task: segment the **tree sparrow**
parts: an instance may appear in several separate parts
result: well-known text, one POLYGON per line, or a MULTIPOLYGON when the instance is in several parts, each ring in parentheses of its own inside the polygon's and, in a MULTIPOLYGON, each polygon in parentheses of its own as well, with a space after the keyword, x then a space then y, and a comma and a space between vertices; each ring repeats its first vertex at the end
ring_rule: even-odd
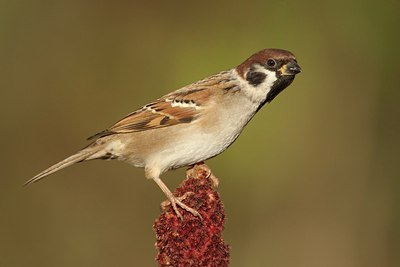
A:
POLYGON ((136 167, 143 167, 147 178, 154 180, 166 195, 177 215, 182 218, 177 205, 197 216, 202 217, 196 210, 184 204, 180 198, 174 196, 159 176, 166 171, 196 164, 218 155, 234 142, 249 121, 264 104, 271 101, 293 81, 295 77, 301 70, 294 56, 291 52, 279 49, 266 49, 256 53, 235 68, 211 76, 179 89, 156 100, 129 114, 109 128, 89 138, 93 142, 75 154, 52 166, 30 179, 25 184, 33 183, 48 175, 75 163, 96 159, 110 160, 115 159, 126 162, 136 167))

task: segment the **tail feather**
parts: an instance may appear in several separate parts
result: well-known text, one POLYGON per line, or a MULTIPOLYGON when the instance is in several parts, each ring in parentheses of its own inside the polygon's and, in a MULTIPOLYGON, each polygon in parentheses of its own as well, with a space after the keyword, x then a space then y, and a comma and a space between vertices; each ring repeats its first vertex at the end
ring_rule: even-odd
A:
POLYGON ((53 165, 35 176, 24 183, 24 186, 34 183, 53 173, 69 166, 75 163, 76 163, 95 158, 90 157, 99 152, 99 151, 100 150, 91 148, 88 148, 84 149, 69 157, 53 165))

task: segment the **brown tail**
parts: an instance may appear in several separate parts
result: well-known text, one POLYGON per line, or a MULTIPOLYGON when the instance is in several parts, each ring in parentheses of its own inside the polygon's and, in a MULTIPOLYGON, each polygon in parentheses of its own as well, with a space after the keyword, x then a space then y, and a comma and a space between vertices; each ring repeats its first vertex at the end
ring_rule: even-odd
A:
POLYGON ((81 162, 83 161, 97 158, 97 154, 95 158, 91 156, 101 151, 101 147, 97 146, 90 146, 88 147, 65 159, 57 163, 28 180, 24 185, 25 186, 32 183, 36 182, 53 173, 69 166, 75 163, 81 162))

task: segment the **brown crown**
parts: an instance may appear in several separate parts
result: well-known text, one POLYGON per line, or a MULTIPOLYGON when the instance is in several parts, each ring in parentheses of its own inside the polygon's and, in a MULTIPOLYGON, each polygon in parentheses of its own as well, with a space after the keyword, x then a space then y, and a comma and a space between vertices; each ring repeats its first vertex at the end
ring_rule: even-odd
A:
POLYGON ((294 54, 286 50, 278 49, 264 49, 254 54, 238 66, 236 68, 237 71, 241 77, 244 77, 245 72, 254 64, 256 64, 265 65, 266 61, 271 58, 277 61, 280 61, 287 62, 291 60, 294 60, 295 58, 294 54))

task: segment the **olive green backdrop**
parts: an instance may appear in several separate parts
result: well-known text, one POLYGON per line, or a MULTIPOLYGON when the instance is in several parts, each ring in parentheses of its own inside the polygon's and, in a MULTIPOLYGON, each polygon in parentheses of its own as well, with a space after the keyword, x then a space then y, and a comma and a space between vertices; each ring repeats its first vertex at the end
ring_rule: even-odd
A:
MULTIPOLYGON (((228 214, 224 238, 231 246, 231 266, 301 266, 308 267, 399 266, 400 214, 400 168, 399 47, 400 5, 398 1, 191 1, 27 1, 4 1, 0 2, 0 112, 1 116, 0 225, 0 266, 155 266, 155 238, 151 227, 164 196, 154 183, 145 179, 142 170, 117 162, 89 162, 68 168, 35 185, 23 189, 22 184, 35 174, 86 145, 85 138, 109 126, 121 117, 152 100, 182 86, 240 63, 254 52, 267 47, 285 48, 295 53, 303 70, 291 86, 258 113, 234 145, 224 153, 208 162, 221 181, 220 190, 228 214)), ((184 177, 184 170, 164 174, 165 182, 174 189, 184 177)))

